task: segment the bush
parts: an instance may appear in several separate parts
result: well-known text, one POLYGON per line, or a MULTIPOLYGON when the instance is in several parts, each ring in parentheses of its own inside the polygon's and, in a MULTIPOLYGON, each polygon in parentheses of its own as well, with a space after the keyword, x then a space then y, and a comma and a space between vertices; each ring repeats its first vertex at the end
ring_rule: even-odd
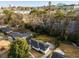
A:
POLYGON ((77 33, 76 38, 78 42, 79 40, 79 33, 77 33))
POLYGON ((28 46, 29 48, 27 41, 26 40, 17 38, 14 42, 12 42, 8 56, 8 57, 13 58, 20 58, 29 57, 28 50, 28 46))

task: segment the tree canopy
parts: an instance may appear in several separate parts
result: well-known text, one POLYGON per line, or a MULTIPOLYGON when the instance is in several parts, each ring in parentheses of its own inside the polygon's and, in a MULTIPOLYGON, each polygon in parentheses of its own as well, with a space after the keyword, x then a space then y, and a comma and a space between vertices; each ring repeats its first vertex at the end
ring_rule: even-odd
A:
POLYGON ((30 14, 38 16, 42 16, 40 15, 46 14, 46 11, 38 10, 32 10, 30 13, 30 14))
POLYGON ((11 19, 11 16, 14 12, 10 10, 3 10, 4 15, 5 13, 6 18, 5 19, 5 23, 8 24, 8 23, 11 19))

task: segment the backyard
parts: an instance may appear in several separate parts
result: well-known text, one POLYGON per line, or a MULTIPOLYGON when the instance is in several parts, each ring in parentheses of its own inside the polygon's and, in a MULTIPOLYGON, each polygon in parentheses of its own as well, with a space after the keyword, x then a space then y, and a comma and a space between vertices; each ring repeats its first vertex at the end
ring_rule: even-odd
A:
MULTIPOLYGON (((65 42, 61 42, 59 47, 57 48, 60 48, 63 52, 64 50, 65 56, 76 58, 74 57, 79 57, 79 49, 71 44, 72 43, 65 42)), ((8 49, 9 51, 10 42, 7 40, 0 40, 0 57, 7 57, 8 49)), ((49 42, 53 44, 55 39, 56 39, 56 38, 46 35, 38 35, 32 38, 34 38, 34 39, 45 42, 49 42)), ((37 53, 39 52, 32 49, 31 51, 36 57, 39 57, 43 55, 40 51, 40 53, 37 53), (36 54, 37 55, 35 55, 35 54, 36 54)), ((30 55, 30 57, 31 57, 31 56, 30 55)))
MULTIPOLYGON (((67 42, 61 42, 59 47, 57 48, 60 48, 63 52, 64 50, 65 55, 69 57, 74 58, 79 57, 79 48, 76 47, 71 44, 73 43, 67 42)), ((45 42, 49 42, 53 44, 55 39, 57 38, 55 38, 50 36, 44 35, 40 35, 36 36, 36 38, 37 40, 41 40, 45 42)))
MULTIPOLYGON (((2 11, 4 11, 0 13, 0 23, 2 23, 0 28, 0 58, 5 57, 19 57, 19 58, 28 56, 27 58, 29 57, 29 53, 31 58, 32 57, 31 54, 32 54, 37 58, 39 58, 45 54, 45 51, 48 52, 46 49, 51 50, 56 50, 54 49, 58 48, 64 52, 66 57, 75 58, 79 57, 79 47, 78 49, 79 45, 79 10, 74 8, 75 6, 76 8, 77 4, 68 4, 70 5, 65 4, 61 4, 53 5, 51 1, 47 1, 48 5, 44 6, 34 7, 30 6, 32 7, 16 6, 16 4, 14 8, 13 6, 8 7, 4 8, 6 7, 1 8, 2 11), (54 47, 56 48, 51 49, 48 44, 46 47, 45 43, 51 43, 49 44, 54 45, 50 47, 56 46, 54 47), (28 14, 24 12, 28 10, 29 11, 31 11, 28 14), (33 48, 39 49, 37 51, 34 49, 33 48), (41 49, 44 52, 42 53, 41 54, 41 49), (75 46, 71 43, 73 43, 77 46, 75 46), (21 11, 17 13, 16 12, 16 11, 21 11), (23 13, 20 13, 22 12, 23 10, 23 13), (11 44, 12 42, 12 46, 11 44), (9 52, 9 56, 8 54, 9 52), (8 26, 5 26, 6 25, 8 26), (35 46, 32 46, 33 45, 35 46), (29 49, 30 48, 32 49, 29 49)), ((26 3, 27 5, 27 2, 26 3)), ((78 5, 79 7, 79 4, 78 5)))

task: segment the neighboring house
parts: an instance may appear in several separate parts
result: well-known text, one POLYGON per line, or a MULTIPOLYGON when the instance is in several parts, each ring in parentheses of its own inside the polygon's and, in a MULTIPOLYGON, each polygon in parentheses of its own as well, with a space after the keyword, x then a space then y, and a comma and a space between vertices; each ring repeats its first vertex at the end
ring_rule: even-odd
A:
POLYGON ((1 27, 0 30, 3 32, 8 33, 12 32, 12 29, 8 27, 4 26, 5 27, 1 27))
POLYGON ((13 29, 7 26, 1 26, 0 28, 0 32, 1 31, 9 36, 10 36, 14 39, 16 39, 16 37, 24 38, 25 39, 33 35, 32 34, 31 32, 14 32, 13 29))
POLYGON ((64 55, 60 54, 61 53, 54 52, 52 56, 50 57, 53 58, 64 58, 64 55))
POLYGON ((79 10, 79 4, 78 4, 74 6, 74 10, 79 10))
POLYGON ((28 14, 32 11, 21 11, 17 10, 13 12, 23 14, 28 14))
POLYGON ((60 49, 58 48, 54 50, 52 54, 51 58, 65 58, 65 55, 64 57, 65 53, 60 49))
POLYGON ((5 39, 10 40, 12 39, 12 37, 4 34, 5 33, 0 32, 0 40, 3 39, 7 40, 5 39))
POLYGON ((23 33, 17 32, 11 32, 7 34, 10 36, 15 40, 17 37, 25 39, 31 36, 31 33, 26 33, 28 32, 23 33))

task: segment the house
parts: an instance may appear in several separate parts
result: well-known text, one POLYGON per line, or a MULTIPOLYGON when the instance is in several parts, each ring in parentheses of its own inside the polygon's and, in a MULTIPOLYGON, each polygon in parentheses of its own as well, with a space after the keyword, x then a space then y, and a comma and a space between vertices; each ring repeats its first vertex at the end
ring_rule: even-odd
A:
POLYGON ((45 54, 47 54, 50 49, 54 49, 54 45, 51 44, 47 42, 46 43, 42 42, 39 42, 34 39, 30 39, 29 42, 29 43, 32 48, 45 54))

